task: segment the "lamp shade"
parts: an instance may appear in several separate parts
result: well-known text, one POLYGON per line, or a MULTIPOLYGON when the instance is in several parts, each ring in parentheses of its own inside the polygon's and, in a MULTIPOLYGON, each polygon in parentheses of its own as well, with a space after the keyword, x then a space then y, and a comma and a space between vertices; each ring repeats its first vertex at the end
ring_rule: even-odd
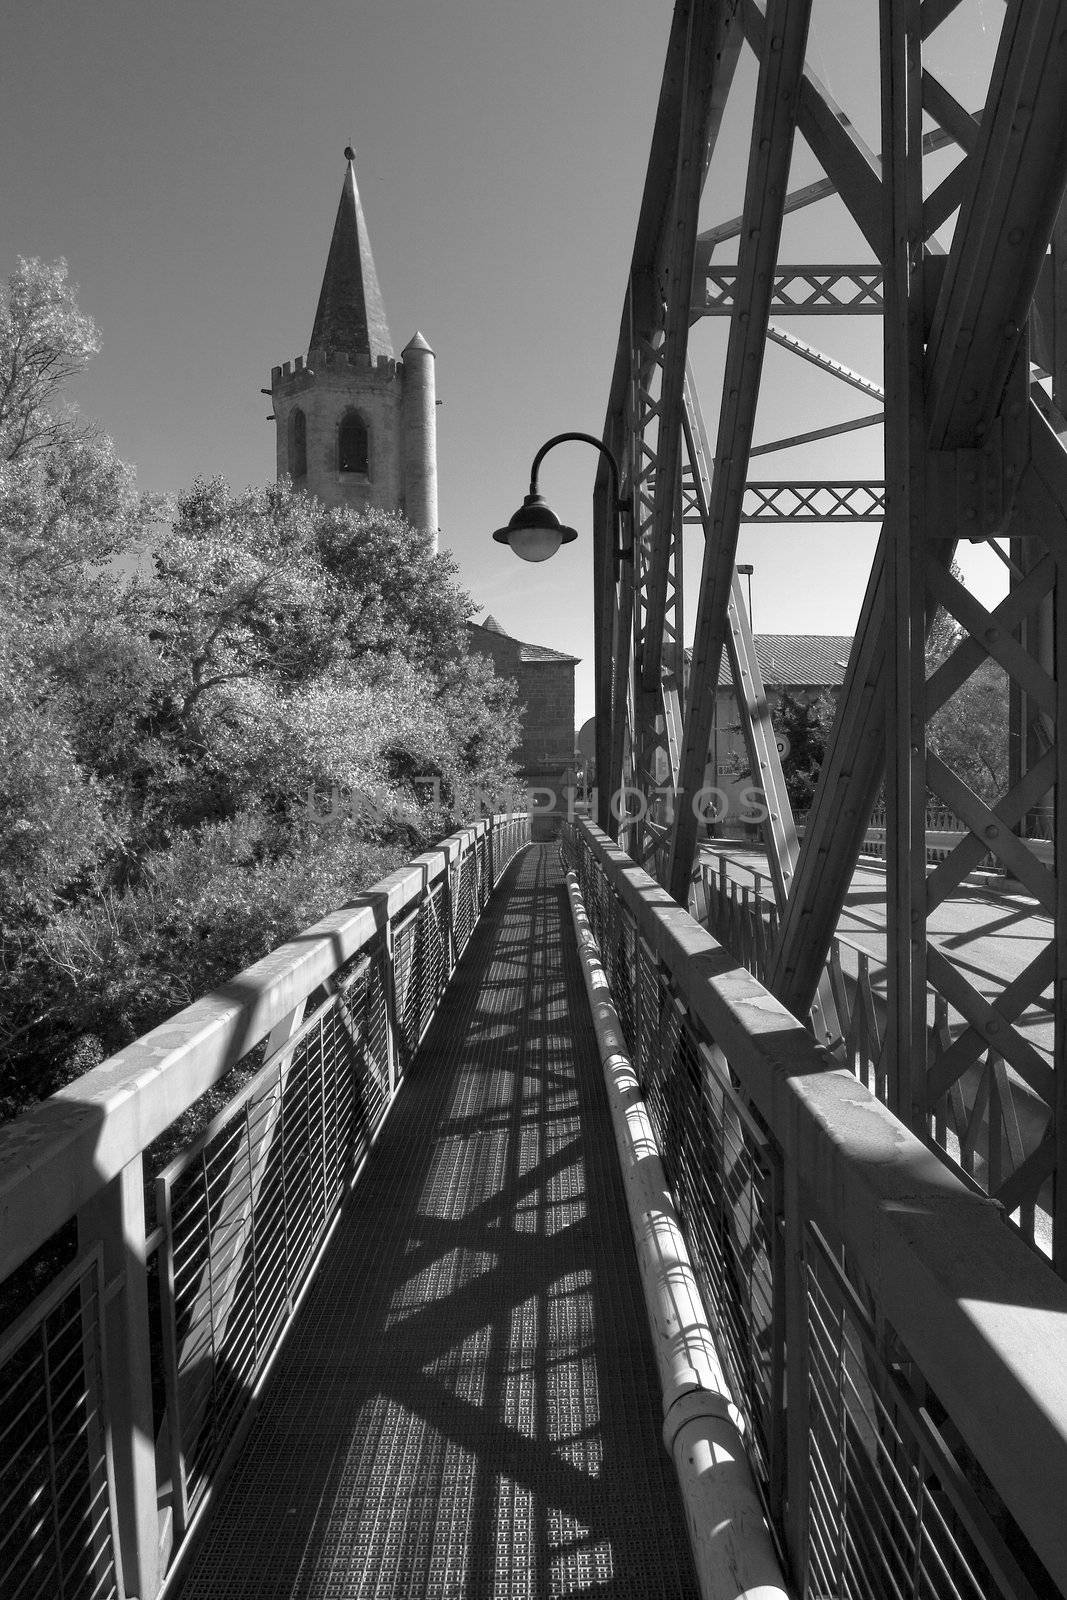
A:
POLYGON ((495 530, 492 536, 495 541, 508 544, 521 559, 532 562, 539 562, 549 559, 562 545, 578 538, 575 530, 562 524, 539 494, 529 494, 525 498, 522 506, 514 513, 506 527, 495 530))

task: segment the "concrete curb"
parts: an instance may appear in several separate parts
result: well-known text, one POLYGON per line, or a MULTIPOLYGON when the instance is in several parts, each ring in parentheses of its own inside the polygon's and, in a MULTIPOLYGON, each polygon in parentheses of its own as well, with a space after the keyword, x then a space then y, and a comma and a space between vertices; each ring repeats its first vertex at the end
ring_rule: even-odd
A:
POLYGON ((667 1185, 646 1106, 628 1051, 574 873, 567 873, 568 894, 606 1085, 663 1397, 665 1444, 675 1463, 703 1600, 788 1600, 788 1594, 752 1475, 742 1433, 742 1420, 730 1396, 677 1215, 667 1185))

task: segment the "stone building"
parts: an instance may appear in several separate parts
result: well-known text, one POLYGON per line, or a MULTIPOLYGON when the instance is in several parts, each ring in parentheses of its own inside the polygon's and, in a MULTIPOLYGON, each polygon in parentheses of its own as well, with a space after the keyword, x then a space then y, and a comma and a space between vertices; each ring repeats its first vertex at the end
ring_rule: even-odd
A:
POLYGON ((430 536, 436 552, 438 536, 435 357, 427 341, 417 332, 396 360, 356 182, 353 150, 346 149, 347 166, 307 356, 272 368, 271 395, 276 422, 277 476, 286 475, 327 504, 398 510, 430 536))
MULTIPOLYGON (((430 536, 435 553, 438 547, 435 355, 419 332, 396 359, 357 185, 353 150, 345 150, 347 165, 307 355, 272 369, 271 394, 276 431, 277 476, 290 475, 295 483, 327 504, 400 511, 430 536)), ((482 625, 469 625, 469 646, 492 659, 497 675, 515 680, 523 712, 523 734, 519 757, 521 781, 530 789, 551 790, 565 810, 564 787, 574 776, 574 656, 510 638, 490 616, 482 625)))
MULTIPOLYGON (((575 747, 574 674, 579 658, 542 646, 509 637, 492 616, 487 616, 482 624, 468 624, 469 647, 491 658, 497 676, 511 679, 517 684, 519 705, 524 707, 522 739, 518 754, 520 780, 528 789, 550 791, 556 798, 552 809, 556 816, 565 815, 567 803, 564 790, 573 780, 575 747)), ((537 807, 547 809, 546 797, 537 797, 537 807)), ((536 832, 552 831, 543 819, 536 832)))

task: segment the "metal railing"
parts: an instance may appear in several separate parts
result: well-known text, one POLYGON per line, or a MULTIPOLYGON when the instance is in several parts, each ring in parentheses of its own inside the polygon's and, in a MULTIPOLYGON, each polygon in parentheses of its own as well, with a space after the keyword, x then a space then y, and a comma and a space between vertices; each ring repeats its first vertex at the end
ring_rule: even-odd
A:
POLYGON ((1067 1286, 1004 1224, 1002 1210, 949 1173, 865 1086, 838 1066, 767 990, 599 830, 581 822, 571 836, 579 882, 679 1211, 748 1433, 754 1469, 801 1594, 876 1600, 1025 1600, 1067 1591, 1067 1532, 1062 1515, 1062 1485, 1067 1479, 1067 1286))
MULTIPOLYGON (((932 985, 928 985, 929 1007, 927 1068, 932 1081, 945 1080, 949 1086, 930 1107, 928 1135, 953 1170, 988 1194, 996 1194, 1039 1145, 1050 1115, 1050 1106, 1009 1067, 1000 1051, 974 1035, 967 1022, 932 985), (962 1077, 953 1065, 965 1050, 971 1064, 962 1077)), ((877 980, 885 962, 846 936, 835 935, 825 962, 840 1028, 840 1038, 830 1046, 832 1054, 882 1100, 888 1101, 891 1091, 889 1064, 885 1058, 885 995, 877 980)), ((729 875, 727 857, 720 855, 716 869, 702 867, 702 883, 707 930, 765 984, 768 979, 780 921, 768 877, 744 863, 753 885, 741 883, 729 875)), ((1047 1208, 1025 1200, 1012 1208, 1009 1219, 1031 1246, 1048 1256, 1051 1252, 1051 1220, 1047 1208)), ((1034 1079, 1048 1070, 1035 1048, 1034 1079)))
POLYGON ((8 1600, 102 1600, 130 1595, 152 1600, 244 1431, 251 1405, 334 1224, 500 873, 529 837, 528 817, 519 815, 488 820, 457 833, 0 1131, 0 1289, 10 1307, 18 1301, 19 1279, 34 1268, 36 1292, 0 1337, 0 1593, 8 1600), (159 1172, 146 1199, 144 1155, 154 1140, 234 1067, 244 1065, 243 1085, 193 1142, 159 1172))
POLYGON ((102 1396, 102 1288, 99 1250, 93 1250, 59 1275, 25 1318, 0 1341, 0 1370, 6 1375, 0 1403, 0 1593, 8 1600, 48 1600, 73 1594, 98 1597, 116 1592, 119 1586, 112 1469, 102 1396))

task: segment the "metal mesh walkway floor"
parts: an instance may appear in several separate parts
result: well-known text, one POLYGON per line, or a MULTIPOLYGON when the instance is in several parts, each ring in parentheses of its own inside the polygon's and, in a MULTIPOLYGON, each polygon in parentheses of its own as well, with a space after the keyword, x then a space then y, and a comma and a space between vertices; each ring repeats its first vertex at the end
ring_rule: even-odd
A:
POLYGON ((485 912, 276 1363, 240 1457, 222 1489, 180 1585, 181 1600, 299 1597, 303 1600, 518 1600, 588 1596, 657 1600, 698 1594, 674 1474, 660 1438, 661 1406, 600 1069, 555 847, 532 846, 514 862, 485 912))

